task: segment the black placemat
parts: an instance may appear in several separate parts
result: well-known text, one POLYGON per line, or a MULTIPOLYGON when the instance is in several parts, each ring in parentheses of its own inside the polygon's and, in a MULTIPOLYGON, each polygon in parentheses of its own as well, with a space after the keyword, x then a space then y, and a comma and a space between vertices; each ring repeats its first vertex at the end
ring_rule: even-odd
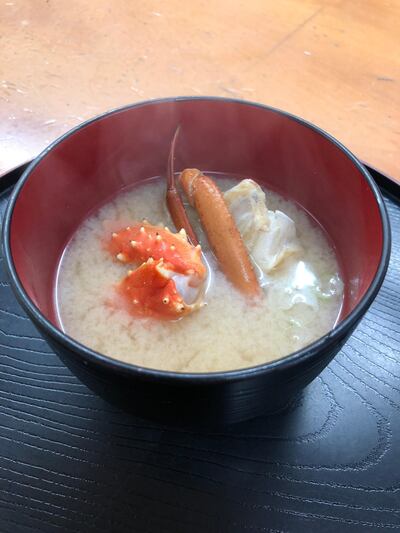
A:
MULTIPOLYGON (((342 351, 316 381, 312 383, 287 415, 262 418, 222 431, 202 434, 154 425, 114 409, 93 394, 67 370, 40 337, 15 300, 2 269, 0 273, 0 532, 125 532, 129 533, 278 532, 337 532, 392 531, 400 528, 400 207, 388 199, 387 204, 392 225, 393 247, 388 275, 374 304, 342 351)), ((4 211, 7 193, 0 195, 0 217, 4 211)))

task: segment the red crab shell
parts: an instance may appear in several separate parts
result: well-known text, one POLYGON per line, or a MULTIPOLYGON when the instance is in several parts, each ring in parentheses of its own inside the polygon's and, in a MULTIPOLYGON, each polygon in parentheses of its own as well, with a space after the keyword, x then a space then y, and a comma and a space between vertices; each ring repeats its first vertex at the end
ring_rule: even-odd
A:
POLYGON ((151 317, 163 320, 171 320, 180 318, 190 313, 201 305, 199 304, 187 305, 177 291, 175 283, 171 276, 174 272, 167 269, 162 259, 156 261, 149 259, 134 271, 129 271, 127 276, 122 280, 118 287, 119 292, 127 302, 129 310, 133 315, 144 317, 151 317))
POLYGON ((193 246, 188 242, 185 231, 181 230, 178 234, 171 233, 167 228, 156 226, 144 222, 126 228, 113 234, 106 246, 115 259, 124 264, 134 263, 141 265, 135 270, 131 270, 118 286, 118 291, 127 303, 129 311, 136 316, 157 318, 163 320, 174 320, 182 317, 201 307, 201 303, 186 304, 177 290, 173 275, 182 275, 187 277, 189 285, 198 286, 203 282, 206 274, 206 268, 202 260, 200 246, 193 246))
POLYGON ((188 241, 184 229, 175 235, 166 228, 159 226, 154 226, 144 221, 143 223, 130 226, 116 233, 113 233, 108 248, 112 255, 119 261, 123 263, 135 263, 139 264, 147 261, 150 257, 157 261, 162 258, 166 266, 172 269, 177 273, 190 275, 194 283, 199 283, 205 278, 206 270, 201 258, 201 247, 191 245, 188 241))

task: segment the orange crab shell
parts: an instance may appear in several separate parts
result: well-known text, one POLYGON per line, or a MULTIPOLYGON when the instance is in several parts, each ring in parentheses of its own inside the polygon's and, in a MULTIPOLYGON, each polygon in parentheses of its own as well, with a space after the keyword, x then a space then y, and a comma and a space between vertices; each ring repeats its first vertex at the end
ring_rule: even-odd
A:
POLYGON ((166 267, 162 259, 156 261, 150 259, 133 271, 129 271, 127 276, 122 280, 118 287, 118 291, 128 304, 129 311, 134 315, 144 317, 151 317, 163 320, 176 320, 190 313, 198 307, 198 304, 189 305, 185 303, 177 291, 174 280, 170 278, 171 272, 166 267))
POLYGON ((112 238, 108 244, 108 248, 112 255, 119 261, 123 263, 142 263, 152 258, 156 261, 163 259, 164 263, 177 273, 194 276, 198 282, 203 280, 206 273, 206 269, 201 258, 201 247, 191 245, 187 239, 186 232, 183 230, 176 234, 172 233, 166 228, 159 226, 154 226, 144 221, 143 223, 128 227, 116 233, 112 233, 112 238))

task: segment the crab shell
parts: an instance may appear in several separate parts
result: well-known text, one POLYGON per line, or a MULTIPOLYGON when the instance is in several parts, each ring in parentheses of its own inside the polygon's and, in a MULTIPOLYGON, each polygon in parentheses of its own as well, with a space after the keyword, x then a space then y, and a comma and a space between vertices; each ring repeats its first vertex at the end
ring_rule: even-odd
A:
POLYGON ((126 228, 117 233, 113 233, 111 238, 107 245, 108 249, 116 260, 124 264, 135 263, 141 265, 135 270, 130 270, 126 276, 117 287, 118 292, 127 302, 130 313, 136 316, 156 318, 162 320, 176 320, 203 306, 199 301, 192 304, 186 304, 178 291, 173 276, 185 277, 189 286, 196 287, 203 283, 206 275, 206 269, 201 257, 201 247, 192 245, 188 242, 185 231, 181 230, 178 234, 173 234, 166 228, 144 222, 126 228))
POLYGON ((127 301, 129 310, 134 316, 151 317, 163 320, 172 320, 180 318, 188 314, 201 307, 202 303, 186 304, 180 295, 177 291, 175 283, 171 276, 176 273, 172 270, 169 270, 162 258, 157 261, 150 258, 134 271, 129 271, 127 275, 121 282, 118 287, 118 291, 127 301))
POLYGON ((196 246, 191 245, 187 239, 186 233, 183 229, 177 234, 172 233, 166 228, 159 226, 154 226, 144 221, 143 223, 128 227, 117 233, 113 233, 108 246, 109 250, 116 259, 123 263, 135 263, 140 264, 152 258, 156 261, 162 258, 166 266, 177 273, 191 276, 191 282, 195 285, 202 282, 206 273, 206 269, 201 258, 201 249, 200 245, 196 246))

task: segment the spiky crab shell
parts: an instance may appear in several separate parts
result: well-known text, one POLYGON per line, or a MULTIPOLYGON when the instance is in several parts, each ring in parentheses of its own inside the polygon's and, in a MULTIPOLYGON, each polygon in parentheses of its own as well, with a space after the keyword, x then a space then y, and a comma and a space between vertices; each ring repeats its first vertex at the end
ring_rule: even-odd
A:
POLYGON ((130 226, 118 232, 113 234, 108 246, 109 250, 116 259, 123 263, 134 263, 139 264, 145 262, 151 257, 156 261, 163 259, 164 264, 178 273, 192 276, 194 281, 200 282, 205 278, 206 270, 201 258, 201 246, 192 246, 188 241, 185 231, 183 230, 176 234, 170 232, 167 228, 159 226, 154 226, 144 221, 143 223, 130 226))
POLYGON ((171 277, 175 271, 170 271, 162 259, 156 261, 150 258, 134 271, 129 271, 127 275, 121 282, 118 287, 118 291, 126 301, 130 312, 135 316, 156 318, 162 320, 176 320, 190 313, 201 306, 198 304, 187 305, 177 291, 175 283, 171 277))

